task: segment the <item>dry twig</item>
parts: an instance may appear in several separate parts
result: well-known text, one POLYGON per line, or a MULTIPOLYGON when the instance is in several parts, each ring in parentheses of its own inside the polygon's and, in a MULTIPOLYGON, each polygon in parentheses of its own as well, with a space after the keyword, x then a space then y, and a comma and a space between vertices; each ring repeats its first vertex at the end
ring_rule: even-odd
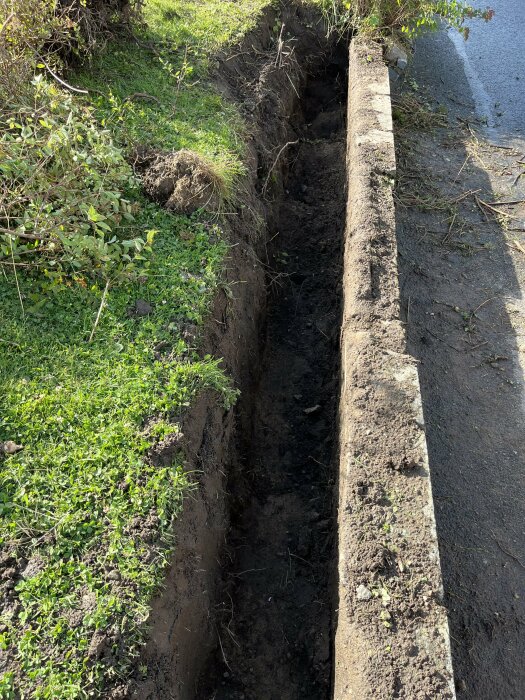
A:
POLYGON ((95 322, 88 341, 90 343, 92 342, 95 332, 99 322, 106 299, 110 284, 109 280, 106 283, 106 284, 98 311, 95 322))
POLYGON ((485 207, 496 214, 509 218, 514 219, 521 220, 521 218, 510 214, 498 208, 493 206, 489 203, 484 201, 479 198, 476 198, 481 206, 485 207))
POLYGON ((42 57, 39 53, 35 52, 36 55, 51 76, 60 84, 67 89, 73 92, 80 94, 89 94, 88 90, 77 88, 69 84, 57 75, 50 67, 47 63, 42 57))
POLYGON ((280 157, 286 148, 290 146, 295 145, 300 141, 295 139, 295 141, 284 144, 277 155, 277 156, 268 173, 262 188, 262 195, 265 196, 272 173, 276 166, 278 162, 280 157))
POLYGON ((1 37, 7 27, 13 19, 15 17, 15 13, 11 12, 2 25, 0 29, 0 35, 1 37))
POLYGON ((508 556, 516 561, 521 567, 525 569, 525 563, 522 562, 520 558, 519 558, 514 554, 505 548, 497 538, 494 533, 494 532, 491 531, 494 540, 500 549, 508 556))

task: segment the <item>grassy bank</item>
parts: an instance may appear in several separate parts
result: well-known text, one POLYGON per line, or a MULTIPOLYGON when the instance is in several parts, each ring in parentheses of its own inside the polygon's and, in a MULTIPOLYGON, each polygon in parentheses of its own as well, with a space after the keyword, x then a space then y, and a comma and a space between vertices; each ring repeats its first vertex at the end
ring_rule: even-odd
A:
MULTIPOLYGON (((0 698, 95 698, 105 682, 125 677, 143 639, 149 603, 162 578, 171 543, 171 525, 192 485, 182 469, 182 454, 167 466, 154 466, 150 456, 156 444, 176 439, 183 413, 202 389, 213 389, 227 408, 237 396, 218 359, 198 353, 198 335, 218 286, 228 246, 218 218, 201 212, 189 217, 171 214, 143 199, 130 166, 129 186, 125 194, 134 213, 123 238, 156 233, 150 252, 145 251, 129 274, 113 268, 97 277, 86 271, 54 277, 47 258, 39 267, 25 268, 23 257, 2 259, 0 279, 0 443, 5 443, 0 462, 0 528, 3 607, 0 616, 0 698)), ((265 0, 241 3, 212 0, 200 3, 151 0, 145 4, 147 27, 125 41, 111 43, 69 81, 91 91, 73 98, 80 109, 90 103, 96 118, 123 156, 138 144, 170 149, 190 148, 210 160, 231 193, 242 166, 242 123, 234 107, 224 102, 207 84, 206 75, 213 52, 237 39, 254 24, 265 0)), ((66 99, 55 84, 53 99, 66 99)))

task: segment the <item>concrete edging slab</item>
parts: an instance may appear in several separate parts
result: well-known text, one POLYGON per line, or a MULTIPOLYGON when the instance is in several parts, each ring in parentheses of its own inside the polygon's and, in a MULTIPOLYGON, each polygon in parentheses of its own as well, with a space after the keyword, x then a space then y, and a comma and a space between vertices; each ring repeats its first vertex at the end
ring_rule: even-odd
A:
POLYGON ((335 700, 374 700, 439 698, 453 700, 455 696, 447 615, 443 603, 443 589, 417 365, 406 349, 405 329, 400 317, 395 220, 392 186, 396 168, 388 71, 379 45, 357 38, 350 46, 348 126, 348 203, 344 271, 344 305, 341 338, 342 367, 340 417, 339 524, 339 601, 335 651, 335 700))

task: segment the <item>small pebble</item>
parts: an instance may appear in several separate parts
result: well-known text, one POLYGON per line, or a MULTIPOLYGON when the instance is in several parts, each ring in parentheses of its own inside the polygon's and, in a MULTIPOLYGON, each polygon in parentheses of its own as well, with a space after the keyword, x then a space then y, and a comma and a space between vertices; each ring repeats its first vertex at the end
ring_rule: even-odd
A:
POLYGON ((369 600, 372 596, 371 592, 367 587, 362 584, 361 584, 357 587, 356 592, 356 596, 359 601, 365 601, 369 600))
POLYGON ((318 403, 317 405, 304 409, 304 413, 307 415, 311 415, 318 412, 321 408, 321 407, 318 403))

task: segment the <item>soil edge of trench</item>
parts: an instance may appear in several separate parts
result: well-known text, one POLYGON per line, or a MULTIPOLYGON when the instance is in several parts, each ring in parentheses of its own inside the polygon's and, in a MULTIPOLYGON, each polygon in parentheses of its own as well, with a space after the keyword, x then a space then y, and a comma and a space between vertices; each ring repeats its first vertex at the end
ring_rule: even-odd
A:
POLYGON ((215 298, 202 340, 201 351, 223 358, 223 367, 242 391, 235 409, 226 410, 211 391, 203 393, 182 419, 183 438, 178 445, 159 446, 158 460, 169 464, 174 451, 183 450, 186 470, 195 475, 195 487, 174 526, 175 550, 168 563, 163 590, 154 598, 148 618, 148 641, 135 662, 132 675, 105 690, 103 696, 109 700, 192 700, 199 695, 196 685, 203 668, 220 641, 217 619, 218 596, 230 516, 232 494, 228 493, 228 475, 240 469, 243 436, 250 431, 252 396, 259 380, 261 357, 261 337, 265 329, 267 267, 269 232, 274 229, 283 197, 293 149, 283 150, 283 144, 292 145, 298 138, 295 120, 309 71, 331 56, 338 39, 328 35, 320 12, 295 0, 287 0, 278 8, 271 6, 264 11, 256 27, 235 46, 218 55, 211 81, 224 98, 236 104, 252 126, 246 140, 246 173, 239 188, 243 199, 223 224, 226 239, 231 242, 225 273, 225 291, 215 298), (280 37, 274 32, 277 21, 286 29, 280 37), (235 292, 225 293, 229 283, 235 292))
POLYGON ((334 699, 378 700, 439 698, 453 700, 455 693, 447 615, 443 602, 443 588, 419 381, 416 362, 407 352, 406 331, 400 319, 395 212, 392 191, 396 168, 389 78, 380 47, 358 38, 350 44, 349 71, 347 161, 348 201, 343 283, 344 301, 341 334, 342 384, 340 406, 339 531, 339 608, 335 640, 334 699))
MULTIPOLYGON (((400 320, 394 207, 392 195, 395 161, 388 72, 379 45, 357 39, 350 45, 347 166, 348 202, 343 281, 344 294, 341 333, 341 378, 339 420, 338 606, 333 655, 334 700, 455 699, 447 616, 443 603, 443 591, 417 367, 406 348, 405 328, 400 320)), ((223 466, 236 462, 235 432, 243 427, 243 412, 224 412, 211 396, 203 395, 185 422, 188 469, 198 468, 203 475, 198 489, 177 526, 178 550, 167 575, 165 590, 152 606, 150 642, 139 659, 153 669, 150 677, 106 697, 187 699, 195 697, 193 684, 204 659, 216 643, 213 610, 218 572, 216 557, 228 527, 223 466)), ((264 315, 264 274, 258 259, 264 250, 265 238, 251 239, 245 232, 257 228, 257 218, 271 222, 272 215, 261 201, 252 200, 254 213, 243 214, 232 228, 239 247, 233 248, 229 276, 250 280, 236 300, 217 299, 211 316, 222 325, 209 327, 204 345, 223 357, 239 385, 250 388, 256 380, 250 367, 259 361, 258 341, 264 315)), ((265 122, 276 126, 249 147, 250 192, 257 192, 261 173, 267 173, 281 144, 295 138, 288 121, 296 106, 296 88, 305 80, 297 63, 289 66, 293 81, 275 69, 269 45, 275 15, 270 11, 257 35, 247 37, 264 55, 264 65, 246 66, 241 61, 228 63, 230 74, 223 87, 226 93, 239 93, 257 119, 259 134, 264 134, 265 122), (240 76, 245 73, 256 80, 254 97, 240 89, 240 76), (284 98, 274 99, 280 89, 284 98)), ((284 158, 276 170, 275 197, 280 200, 288 168, 284 158)), ((305 22, 296 9, 286 19, 289 27, 305 22)))

